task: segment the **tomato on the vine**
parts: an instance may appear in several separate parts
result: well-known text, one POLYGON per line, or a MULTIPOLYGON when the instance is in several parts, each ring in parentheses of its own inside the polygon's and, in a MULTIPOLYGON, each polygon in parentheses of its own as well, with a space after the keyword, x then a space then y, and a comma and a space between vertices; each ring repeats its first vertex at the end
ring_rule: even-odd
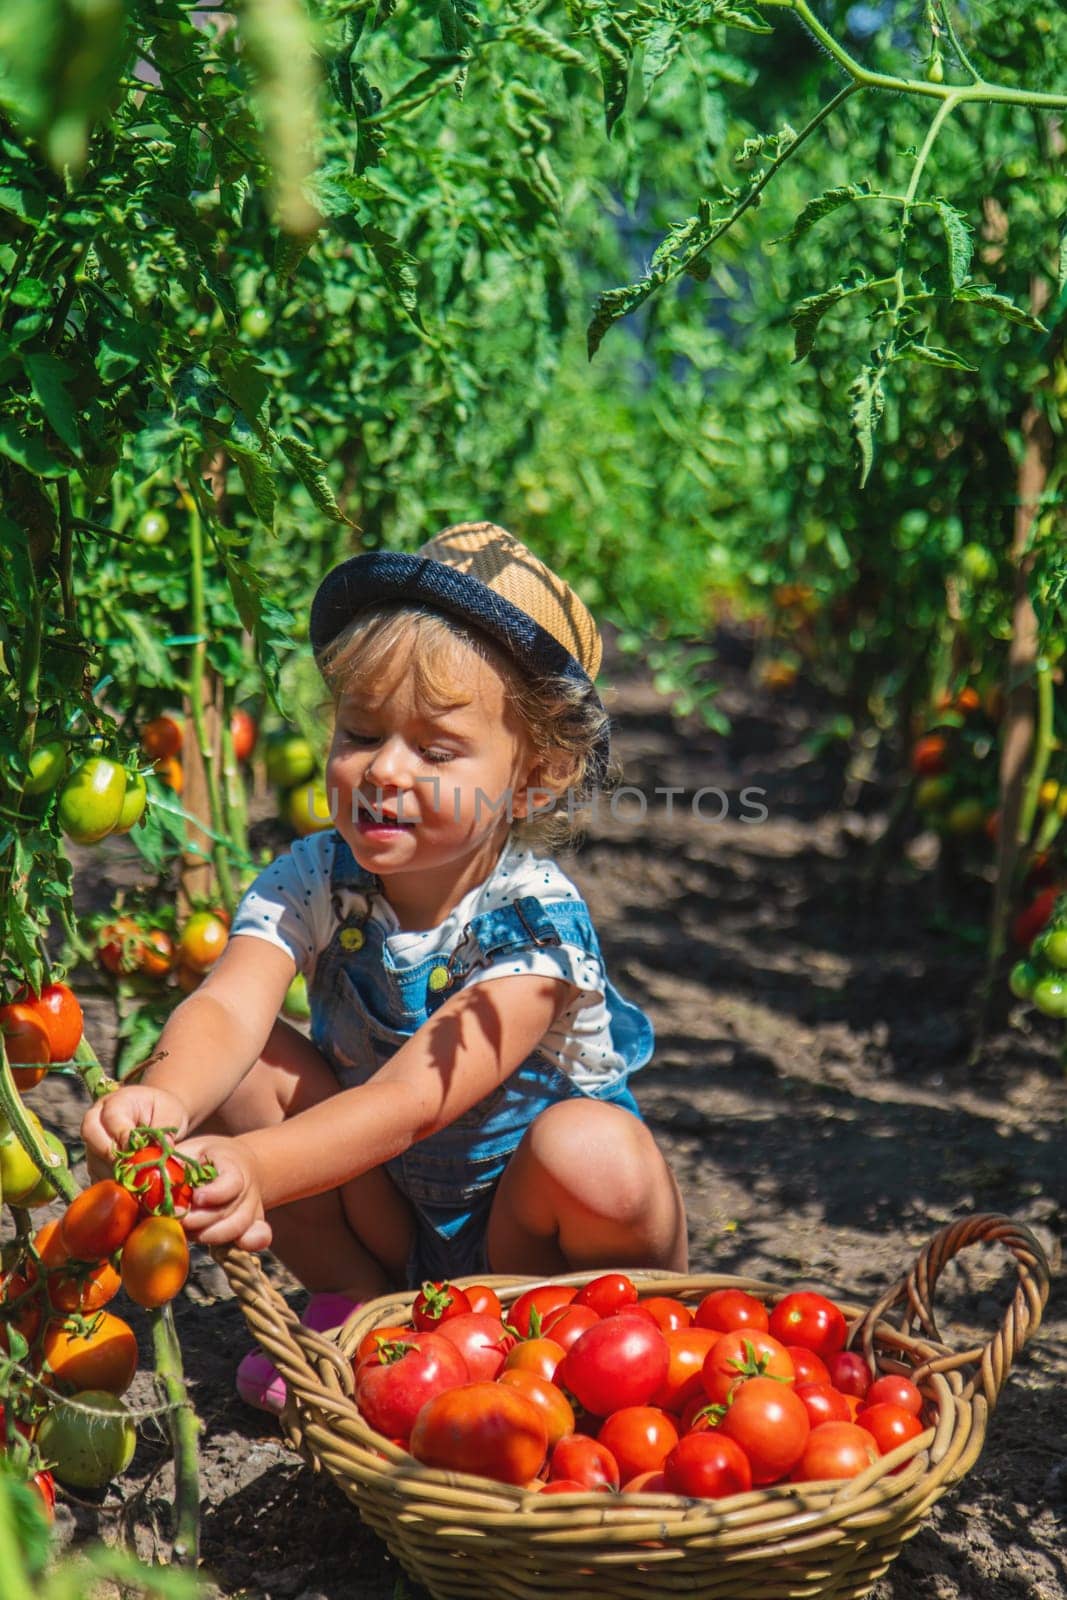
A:
POLYGON ((133 1301, 145 1308, 154 1309, 172 1300, 183 1286, 188 1275, 190 1260, 188 1244, 181 1222, 175 1216, 160 1215, 146 1217, 135 1226, 126 1239, 122 1249, 121 1270, 122 1287, 133 1301))
POLYGON ((109 972, 116 976, 130 975, 140 968, 144 947, 144 935, 140 925, 133 917, 121 915, 100 928, 97 938, 97 956, 102 966, 109 972))
POLYGON ((86 1331, 79 1333, 73 1323, 50 1322, 46 1327, 42 1339, 42 1352, 46 1366, 41 1381, 61 1383, 72 1390, 101 1389, 116 1394, 123 1394, 132 1381, 137 1368, 138 1352, 137 1341, 132 1329, 123 1319, 105 1310, 97 1313, 86 1325, 86 1331))
POLYGON ((91 757, 77 767, 61 789, 58 805, 58 818, 62 830, 74 844, 86 845, 98 842, 112 832, 119 822, 126 796, 127 780, 126 768, 104 757, 91 757))
POLYGON ((38 996, 27 990, 20 991, 17 998, 32 1007, 43 1024, 49 1039, 51 1064, 61 1063, 72 1059, 82 1038, 84 1021, 81 1007, 70 986, 61 982, 52 982, 42 987, 38 996))
POLYGON ((228 929, 226 923, 213 912, 201 911, 193 914, 185 924, 180 934, 178 947, 182 964, 193 971, 202 974, 210 970, 221 954, 228 939, 228 929))
POLYGON ((102 1488, 130 1464, 136 1445, 136 1431, 125 1404, 114 1394, 103 1388, 78 1393, 76 1406, 63 1406, 47 1413, 40 1426, 37 1442, 43 1454, 55 1464, 55 1472, 61 1483, 76 1488, 102 1488))
POLYGON ((61 1220, 61 1236, 70 1256, 79 1261, 92 1262, 106 1259, 122 1246, 140 1218, 140 1208, 135 1197, 112 1178, 98 1181, 79 1193, 68 1207, 61 1220))
POLYGON ((45 1289, 51 1305, 59 1311, 89 1316, 111 1301, 117 1293, 120 1285, 119 1276, 107 1258, 94 1263, 74 1264, 63 1236, 61 1219, 54 1219, 42 1225, 32 1240, 37 1259, 26 1262, 26 1274, 32 1281, 42 1270, 45 1276, 45 1289))
POLYGON ((910 759, 911 770, 919 776, 936 775, 947 771, 948 759, 948 749, 946 739, 941 734, 928 734, 918 739, 912 749, 910 759))
POLYGON ((312 778, 316 767, 315 753, 307 739, 297 733, 284 733, 268 739, 265 757, 266 776, 271 784, 282 789, 289 789, 312 778))
POLYGON ((143 936, 143 944, 139 966, 139 971, 149 978, 158 979, 167 975, 173 967, 175 958, 175 948, 173 939, 163 928, 154 927, 146 930, 143 936))
POLYGON ((270 313, 260 305, 252 304, 245 308, 241 317, 241 331, 248 338, 254 341, 258 341, 265 337, 272 327, 272 319, 270 313))
POLYGON ((138 1149, 122 1151, 115 1161, 115 1177, 136 1198, 144 1215, 155 1215, 167 1210, 167 1191, 169 1185, 170 1201, 174 1214, 181 1215, 191 1208, 193 1196, 193 1185, 188 1176, 185 1163, 173 1155, 165 1156, 161 1144, 151 1142, 138 1149))
POLYGON ((163 714, 152 719, 141 729, 141 744, 145 754, 154 760, 180 756, 183 747, 184 733, 181 721, 169 715, 163 714))
POLYGON ((145 779, 139 772, 127 770, 125 776, 125 792, 118 820, 112 830, 114 834, 126 834, 140 821, 146 808, 148 795, 145 779))
POLYGON ((229 728, 235 757, 238 762, 245 762, 249 760, 254 750, 258 734, 257 722, 248 711, 236 706, 231 713, 229 728))
POLYGON ((28 796, 37 796, 50 793, 55 789, 66 772, 68 761, 67 747, 62 741, 50 740, 35 746, 31 754, 28 765, 28 775, 23 786, 23 793, 28 796))
POLYGON ((428 1281, 423 1283, 414 1300, 412 1310, 412 1321, 417 1330, 433 1331, 448 1319, 468 1314, 471 1309, 469 1299, 463 1290, 446 1281, 428 1281))
POLYGON ((16 1086, 21 1089, 32 1088, 45 1077, 50 1059, 50 1048, 46 1030, 41 1019, 30 1006, 20 1002, 12 1002, 0 1007, 0 1029, 9 1061, 13 1064, 13 1075, 16 1086))
POLYGON ((141 543, 147 546, 156 546, 164 542, 169 531, 169 520, 162 511, 148 510, 141 515, 136 525, 136 536, 141 543))

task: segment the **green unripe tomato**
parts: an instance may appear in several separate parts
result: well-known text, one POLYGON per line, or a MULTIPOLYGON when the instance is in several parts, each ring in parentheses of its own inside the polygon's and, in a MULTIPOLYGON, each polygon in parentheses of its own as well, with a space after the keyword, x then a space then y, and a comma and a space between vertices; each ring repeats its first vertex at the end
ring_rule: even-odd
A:
POLYGON ((996 557, 979 542, 969 542, 962 547, 959 557, 959 563, 962 573, 974 584, 983 584, 992 581, 996 576, 998 568, 996 557))
MULTIPOLYGON (((5 1123, 4 1131, 0 1136, 0 1193, 7 1204, 23 1204, 22 1198, 30 1194, 40 1180, 41 1175, 33 1159, 25 1150, 11 1126, 5 1123)), ((24 1113, 39 1141, 45 1142, 44 1130, 38 1117, 27 1106, 24 1113)))
POLYGON ((330 814, 330 799, 325 787, 319 780, 311 783, 301 783, 286 792, 281 799, 281 809, 285 820, 302 837, 331 828, 334 824, 330 814))
POLYGON ((247 338, 257 341, 265 337, 272 327, 272 318, 266 309, 257 305, 251 305, 244 310, 241 319, 241 331, 247 338))
POLYGON ((1030 961, 1021 960, 1012 967, 1009 977, 1009 986, 1013 995, 1020 1000, 1028 1001, 1032 999, 1034 988, 1039 978, 1038 970, 1030 961))
POLYGON ((37 745, 30 756, 28 777, 24 786, 24 794, 34 796, 49 793, 56 787, 66 772, 67 764, 67 748, 63 742, 56 740, 37 745))
POLYGON ((1040 940, 1040 954, 1048 964, 1060 972, 1067 972, 1067 928, 1056 927, 1043 934, 1040 940))
POLYGON ((1057 976, 1048 976, 1039 979, 1033 990, 1032 999, 1035 1006, 1046 1015, 1057 1018, 1067 1018, 1067 981, 1057 976))
POLYGON ((136 536, 141 543, 148 546, 156 546, 164 542, 169 531, 169 520, 162 511, 150 510, 142 514, 136 526, 136 536))
POLYGON ((316 765, 315 756, 310 744, 303 736, 293 733, 284 733, 269 741, 265 755, 266 774, 270 783, 282 789, 287 789, 313 778, 316 765))
POLYGON ((144 777, 138 773, 127 771, 125 792, 118 822, 112 831, 118 834, 128 833, 141 818, 147 804, 147 787, 144 777))
POLYGON ((283 1001, 283 1015, 295 1020, 304 1021, 310 1019, 310 1006, 307 991, 306 979, 303 973, 297 973, 290 984, 283 1001))
POLYGON ((83 845, 97 842, 113 831, 120 819, 126 795, 126 768, 104 757, 92 757, 76 768, 60 794, 58 812, 60 825, 71 842, 83 845))
POLYGON ((74 1397, 74 1405, 61 1404, 46 1415, 40 1424, 36 1440, 42 1458, 51 1465, 57 1480, 73 1488, 102 1488, 128 1467, 136 1448, 136 1432, 127 1407, 119 1397, 105 1391, 84 1389, 74 1397), (109 1415, 94 1415, 78 1406, 109 1415))
MULTIPOLYGON (((10 1203, 31 1209, 51 1203, 60 1192, 50 1174, 39 1173, 36 1182, 30 1191, 20 1198, 4 1194, 10 1203)), ((41 1141, 47 1150, 60 1158, 60 1165, 63 1170, 69 1170, 69 1156, 66 1148, 61 1139, 49 1130, 43 1130, 41 1141)))

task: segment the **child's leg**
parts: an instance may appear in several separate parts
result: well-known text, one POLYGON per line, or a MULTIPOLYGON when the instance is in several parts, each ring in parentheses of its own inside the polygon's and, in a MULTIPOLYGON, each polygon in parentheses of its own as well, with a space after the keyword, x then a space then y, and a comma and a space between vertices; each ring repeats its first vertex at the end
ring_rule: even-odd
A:
MULTIPOLYGON (((360 1301, 403 1283, 414 1232, 410 1209, 382 1167, 365 1173, 341 1188, 275 1208, 266 1216, 273 1231, 272 1251, 311 1291, 338 1291, 360 1301)), ((282 1020, 275 1024, 262 1056, 228 1100, 202 1128, 232 1136, 278 1123, 340 1092, 338 1082, 312 1043, 282 1020)))
POLYGON ((552 1106, 534 1121, 501 1178, 490 1217, 487 1242, 488 1256, 493 1272, 546 1275, 589 1267, 644 1267, 686 1271, 687 1238, 684 1206, 675 1180, 648 1128, 626 1108, 590 1099, 572 1099, 552 1106))

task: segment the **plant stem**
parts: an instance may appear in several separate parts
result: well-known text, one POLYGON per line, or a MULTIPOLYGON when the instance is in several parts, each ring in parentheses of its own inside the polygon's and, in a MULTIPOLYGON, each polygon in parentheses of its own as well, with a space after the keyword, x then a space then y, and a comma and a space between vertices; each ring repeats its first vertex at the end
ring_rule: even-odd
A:
MULTIPOLYGON (((213 745, 208 736, 204 697, 204 686, 209 670, 207 658, 207 612, 205 595, 203 522, 197 495, 191 494, 185 498, 189 519, 191 570, 190 586, 191 602, 191 631, 198 641, 192 648, 188 690, 191 716, 203 765, 211 825, 217 842, 211 854, 224 902, 231 907, 236 903, 230 870, 230 845, 227 838, 213 745)), ((189 478, 195 483, 195 474, 191 473, 189 478)))
POLYGON ((175 1464, 175 1529, 173 1552, 175 1563, 196 1569, 199 1561, 200 1503, 198 1459, 198 1436, 201 1425, 189 1398, 184 1379, 180 1344, 174 1323, 172 1306, 168 1304, 159 1309, 152 1318, 153 1345, 156 1370, 170 1408, 168 1414, 175 1464))
POLYGON ((1031 835, 1041 789, 1046 777, 1052 747, 1054 702, 1051 666, 1047 657, 1040 656, 1035 668, 1037 703, 1037 721, 1030 769, 1023 793, 1016 836, 1019 846, 1024 848, 1031 835))

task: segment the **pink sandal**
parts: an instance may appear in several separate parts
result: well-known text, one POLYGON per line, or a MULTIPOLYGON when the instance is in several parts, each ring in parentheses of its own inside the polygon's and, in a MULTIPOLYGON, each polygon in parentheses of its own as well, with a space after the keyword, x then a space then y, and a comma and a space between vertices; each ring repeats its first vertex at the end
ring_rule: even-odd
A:
MULTIPOLYGON (((259 1349, 253 1349, 240 1361, 236 1375, 236 1387, 240 1398, 253 1408, 277 1415, 283 1410, 286 1400, 286 1383, 268 1356, 259 1349)), ((362 1302, 355 1302, 348 1296, 331 1292, 313 1293, 300 1319, 305 1327, 324 1333, 339 1327, 362 1302)))

